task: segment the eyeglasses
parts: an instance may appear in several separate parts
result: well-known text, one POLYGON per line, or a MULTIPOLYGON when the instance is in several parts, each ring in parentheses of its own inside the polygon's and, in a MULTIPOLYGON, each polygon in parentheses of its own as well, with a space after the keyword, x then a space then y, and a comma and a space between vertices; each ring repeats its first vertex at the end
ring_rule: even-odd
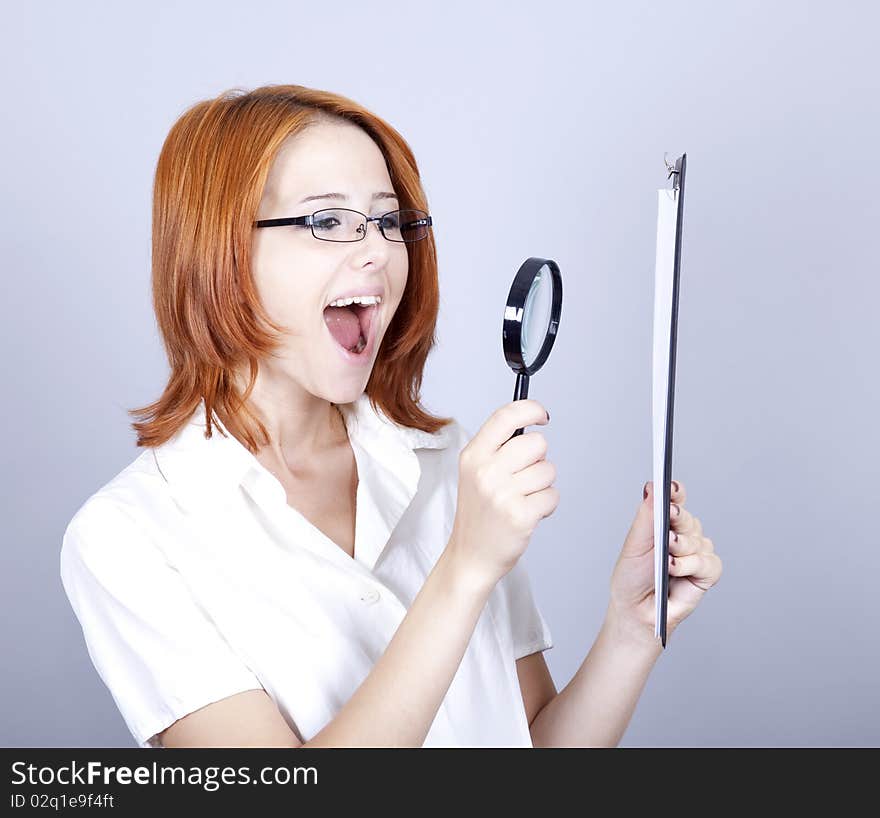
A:
POLYGON ((269 219, 265 219, 254 222, 254 227, 266 227, 296 225, 309 225, 313 236, 320 240, 338 242, 349 242, 360 241, 365 238, 368 222, 375 222, 386 240, 398 242, 414 242, 425 238, 428 234, 428 227, 432 225, 432 217, 422 210, 416 209, 404 209, 392 211, 379 216, 369 217, 359 211, 343 208, 321 209, 309 216, 269 219))

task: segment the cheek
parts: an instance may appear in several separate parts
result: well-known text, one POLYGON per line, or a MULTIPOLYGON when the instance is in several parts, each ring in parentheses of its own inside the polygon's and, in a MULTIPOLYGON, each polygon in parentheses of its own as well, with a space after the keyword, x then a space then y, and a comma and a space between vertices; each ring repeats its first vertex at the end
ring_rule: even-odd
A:
POLYGON ((402 299, 408 280, 408 257, 404 248, 402 256, 397 263, 392 269, 390 282, 392 290, 395 295, 394 304, 399 304, 402 299))
POLYGON ((281 240, 288 238, 280 233, 276 235, 263 237, 265 241, 253 243, 253 276, 258 295, 265 310, 273 321, 286 329, 290 336, 301 336, 313 333, 323 320, 323 315, 316 309, 322 298, 321 284, 330 277, 330 272, 325 270, 327 265, 326 258, 319 248, 313 248, 306 241, 295 246, 281 240))
POLYGON ((306 335, 314 332, 319 320, 323 320, 323 316, 316 314, 316 305, 319 301, 319 294, 309 291, 295 285, 296 280, 303 281, 302 277, 297 279, 295 271, 275 268, 257 277, 256 284, 260 299, 269 317, 276 323, 285 328, 286 332, 292 336, 306 335))
POLYGON ((285 300, 279 300, 274 309, 276 322, 283 326, 290 337, 300 337, 312 335, 318 325, 316 316, 309 312, 314 312, 306 302, 293 298, 289 298, 285 300))

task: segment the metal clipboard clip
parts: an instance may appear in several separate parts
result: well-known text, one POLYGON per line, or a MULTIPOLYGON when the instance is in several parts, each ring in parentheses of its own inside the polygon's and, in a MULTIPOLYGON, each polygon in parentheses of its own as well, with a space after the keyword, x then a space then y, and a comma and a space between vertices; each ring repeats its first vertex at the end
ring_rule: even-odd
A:
POLYGON ((668 173, 667 179, 674 177, 672 188, 673 191, 678 191, 680 188, 680 180, 682 157, 678 157, 673 165, 667 160, 667 152, 664 152, 664 163, 667 169, 668 173))

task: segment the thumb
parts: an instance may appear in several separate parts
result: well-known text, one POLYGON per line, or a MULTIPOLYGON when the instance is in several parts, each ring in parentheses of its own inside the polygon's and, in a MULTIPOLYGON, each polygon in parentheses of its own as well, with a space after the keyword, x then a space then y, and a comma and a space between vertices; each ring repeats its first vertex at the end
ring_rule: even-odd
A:
POLYGON ((653 504, 654 502, 653 481, 648 481, 643 491, 643 501, 639 506, 632 524, 626 538, 623 549, 624 554, 633 556, 642 554, 653 546, 654 526, 653 504))

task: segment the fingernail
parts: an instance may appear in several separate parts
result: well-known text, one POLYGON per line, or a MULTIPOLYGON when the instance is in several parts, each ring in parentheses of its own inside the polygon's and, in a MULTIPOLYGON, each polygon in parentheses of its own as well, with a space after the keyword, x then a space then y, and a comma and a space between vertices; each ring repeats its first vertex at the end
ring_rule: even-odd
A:
POLYGON ((675 558, 674 556, 670 554, 669 557, 670 566, 671 565, 675 565, 675 558))
POLYGON ((680 506, 676 503, 671 503, 674 508, 675 512, 675 516, 680 516, 680 506))
POLYGON ((677 481, 672 480, 672 484, 675 492, 679 492, 680 490, 680 486, 677 481))
POLYGON ((678 540, 678 535, 677 533, 673 531, 672 534, 672 538, 674 542, 677 542, 678 540))
POLYGON ((550 415, 549 411, 545 410, 546 412, 547 420, 549 423, 550 419, 550 415))
POLYGON ((648 483, 646 482, 643 488, 643 499, 647 499, 648 493, 648 483))

